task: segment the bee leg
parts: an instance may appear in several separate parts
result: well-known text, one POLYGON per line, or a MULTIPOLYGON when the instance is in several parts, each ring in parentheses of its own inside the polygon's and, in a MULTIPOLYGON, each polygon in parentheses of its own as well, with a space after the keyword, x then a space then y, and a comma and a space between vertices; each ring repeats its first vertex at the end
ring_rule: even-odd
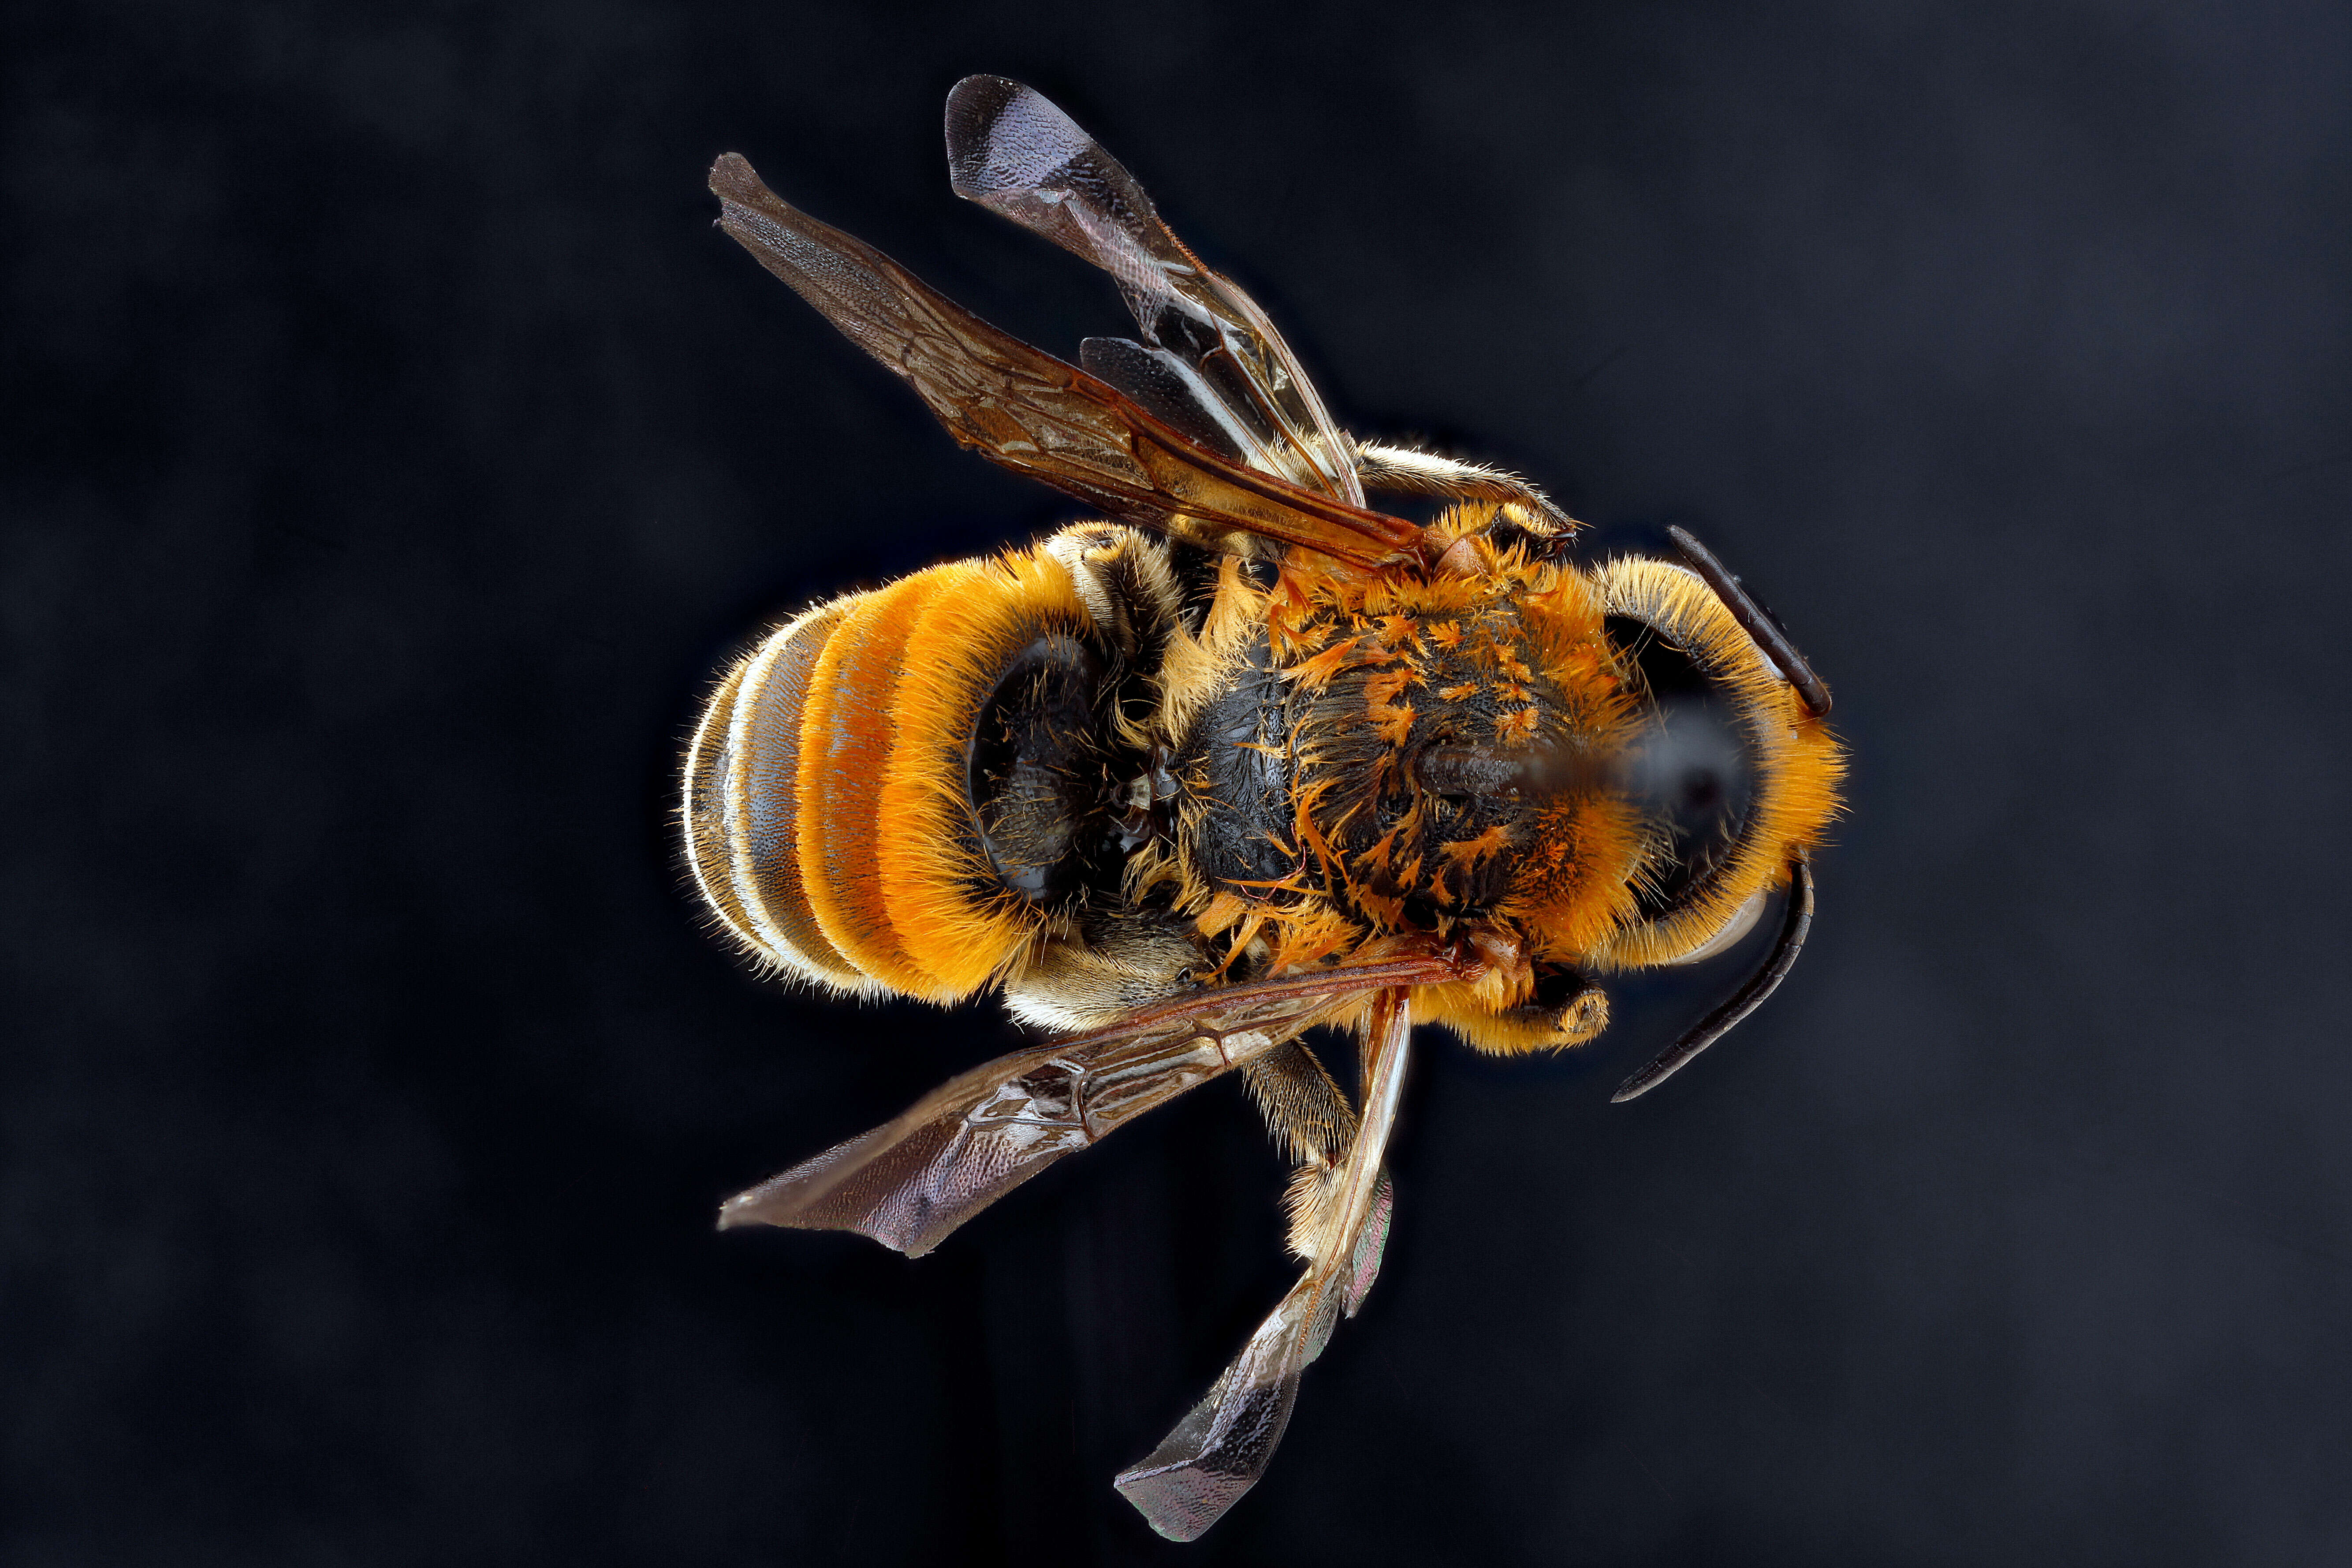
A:
MULTIPOLYGON (((1312 1264, 1331 1247, 1344 1160, 1358 1133, 1358 1117, 1342 1090, 1303 1040, 1293 1041, 1244 1066, 1245 1080, 1274 1136, 1283 1144, 1297 1165, 1285 1199, 1289 1221, 1287 1246, 1294 1256, 1312 1264)), ((1389 1179, 1384 1169, 1379 1173, 1371 1218, 1366 1225, 1369 1252, 1350 1268, 1345 1310, 1352 1318, 1377 1275, 1391 1207, 1389 1179)))
POLYGON ((1505 469, 1402 447, 1353 439, 1358 478, 1367 489, 1514 503, 1533 512, 1539 534, 1571 533, 1580 526, 1533 483, 1505 469))
POLYGON ((1340 1161, 1322 1246, 1297 1283, 1261 1325, 1203 1399, 1150 1455, 1113 1482, 1160 1535, 1178 1542, 1197 1539, 1261 1478, 1287 1423, 1304 1368, 1320 1354, 1338 1319, 1362 1293, 1355 1279, 1374 1265, 1386 1229, 1386 1184, 1380 1166, 1399 1100, 1411 1029, 1411 992, 1398 987, 1377 995, 1367 1037, 1364 1108, 1356 1133, 1340 1161))
POLYGON ((1182 995, 1190 991, 1189 973, 1209 966, 1210 960, 1186 923, 1162 910, 1123 909, 1107 911, 1081 910, 1066 931, 1036 947, 1004 981, 1005 1002, 1016 1017, 1048 1028, 1082 1031, 1111 1026, 1136 1010, 1182 995))

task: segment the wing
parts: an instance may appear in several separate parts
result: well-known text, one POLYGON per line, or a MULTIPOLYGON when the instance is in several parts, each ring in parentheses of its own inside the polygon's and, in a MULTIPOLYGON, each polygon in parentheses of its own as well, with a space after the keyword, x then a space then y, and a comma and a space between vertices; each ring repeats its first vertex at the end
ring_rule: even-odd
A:
POLYGON ((1310 972, 1252 984, 1214 988, 1138 1012, 1116 1026, 999 1058, 953 1079, 887 1123, 730 1199, 720 1207, 720 1228, 750 1224, 856 1231, 913 1257, 926 1253, 966 1220, 1058 1159, 1089 1146, 1126 1121, 1223 1072, 1276 1048, 1364 993, 1462 978, 1464 962, 1441 954, 1417 954, 1310 972))
POLYGON ((713 166, 709 184, 723 205, 719 226, 868 353, 910 384, 957 441, 1124 520, 1158 527, 1182 540, 1226 553, 1265 554, 1252 540, 1306 547, 1359 565, 1373 566, 1419 544, 1416 525, 1294 484, 1202 447, 1105 382, 1003 332, 946 300, 876 249, 793 208, 764 187, 746 160, 728 153, 713 166))
POLYGON ((950 182, 958 195, 995 210, 1103 268, 1115 278, 1142 331, 1143 346, 1115 340, 1088 340, 1084 363, 1126 389, 1135 374, 1181 385, 1185 400, 1217 426, 1247 464, 1357 507, 1364 504, 1351 448, 1265 313, 1240 287, 1204 266, 1162 222, 1149 196, 1123 166, 1048 100, 1024 85, 998 77, 972 75, 951 89, 945 112, 950 182))
POLYGON ((1363 1113, 1331 1201, 1325 1244, 1299 1280, 1253 1335, 1204 1398, 1150 1454, 1113 1483, 1160 1535, 1175 1541, 1195 1540, 1260 1479, 1286 1426, 1304 1369, 1320 1354, 1341 1312, 1352 1317, 1378 1267, 1389 1224, 1390 1191, 1381 1163, 1398 1106, 1412 1023, 1409 991, 1382 991, 1374 1006, 1366 1043, 1363 1113))

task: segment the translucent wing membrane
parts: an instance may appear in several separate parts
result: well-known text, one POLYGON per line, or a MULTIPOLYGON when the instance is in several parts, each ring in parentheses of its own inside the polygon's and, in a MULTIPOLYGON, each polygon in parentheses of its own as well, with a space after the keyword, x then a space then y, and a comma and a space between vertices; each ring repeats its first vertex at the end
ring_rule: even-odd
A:
POLYGON ((1058 1160, 1195 1086, 1277 1048, 1365 991, 1458 979, 1462 967, 1443 956, 1418 955, 1323 970, 1249 985, 1221 987, 1138 1012, 1117 1026, 997 1059, 951 1080, 891 1121, 728 1200, 719 1210, 721 1228, 748 1224, 856 1231, 913 1257, 926 1253, 972 1215, 1058 1160))
POLYGON ((1377 1270, 1388 1227, 1391 1194, 1381 1163, 1397 1110, 1411 1029, 1410 992, 1393 989, 1378 996, 1367 1038, 1364 1106, 1357 1136, 1344 1161, 1324 1232, 1328 1243, 1202 1399, 1151 1454, 1114 1482, 1160 1534, 1176 1541, 1192 1541, 1208 1529, 1262 1477, 1289 1418, 1303 1370, 1320 1354, 1341 1312, 1352 1317, 1377 1270))
POLYGON ((1090 337, 1080 342, 1080 364, 1087 372, 1118 389, 1142 408, 1201 445, 1231 460, 1271 471, 1257 455, 1260 449, 1255 437, 1221 401, 1206 394, 1194 372, 1163 353, 1123 338, 1090 337))
POLYGON ((1415 525, 1248 466, 1200 443, 1109 384, 1003 332, 948 300, 874 248, 796 210, 767 190, 746 160, 730 153, 714 164, 709 184, 723 205, 720 226, 869 354, 910 384, 959 443, 1111 513, 1223 553, 1266 554, 1254 541, 1302 546, 1366 567, 1396 558, 1420 539, 1415 525))
POLYGON ((1350 447, 1266 315, 1239 287, 1204 266, 1163 223, 1148 195, 1124 167, 1049 100, 1025 86, 1001 78, 973 75, 952 89, 945 114, 950 180, 957 194, 995 210, 1105 269, 1116 279, 1142 331, 1143 343, 1097 374, 1131 391, 1123 373, 1144 365, 1231 437, 1246 464, 1358 507, 1364 503, 1350 447))

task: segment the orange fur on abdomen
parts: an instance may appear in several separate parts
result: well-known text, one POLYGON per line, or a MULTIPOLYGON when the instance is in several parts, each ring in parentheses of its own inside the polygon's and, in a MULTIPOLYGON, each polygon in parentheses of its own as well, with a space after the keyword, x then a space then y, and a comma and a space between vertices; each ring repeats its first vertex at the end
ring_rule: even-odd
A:
POLYGON ((1037 637, 1091 631, 1066 569, 1038 551, 1000 560, 950 563, 818 607, 774 631, 726 675, 685 757, 684 826, 688 868, 724 927, 761 963, 831 989, 960 1001, 994 980, 1038 933, 1045 917, 999 884, 981 847, 965 789, 973 728, 1003 670, 1037 637))

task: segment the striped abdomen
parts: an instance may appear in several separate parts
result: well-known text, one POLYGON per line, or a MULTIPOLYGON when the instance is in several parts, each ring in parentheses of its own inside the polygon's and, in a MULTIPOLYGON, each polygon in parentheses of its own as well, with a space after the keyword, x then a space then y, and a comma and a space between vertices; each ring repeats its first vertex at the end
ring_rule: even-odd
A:
POLYGON ((1101 668, 1088 649, 1097 636, 1064 565, 1042 549, 998 560, 952 563, 817 607, 773 632, 726 674, 686 755, 684 821, 687 858, 708 905, 752 954, 802 978, 847 991, 901 993, 944 1003, 968 996, 1002 974, 1048 921, 1051 887, 1019 866, 1020 824, 1040 816, 999 817, 1043 776, 1016 754, 1001 779, 978 762, 1017 738, 1023 708, 1007 725, 1007 690, 1092 703, 1101 668))

